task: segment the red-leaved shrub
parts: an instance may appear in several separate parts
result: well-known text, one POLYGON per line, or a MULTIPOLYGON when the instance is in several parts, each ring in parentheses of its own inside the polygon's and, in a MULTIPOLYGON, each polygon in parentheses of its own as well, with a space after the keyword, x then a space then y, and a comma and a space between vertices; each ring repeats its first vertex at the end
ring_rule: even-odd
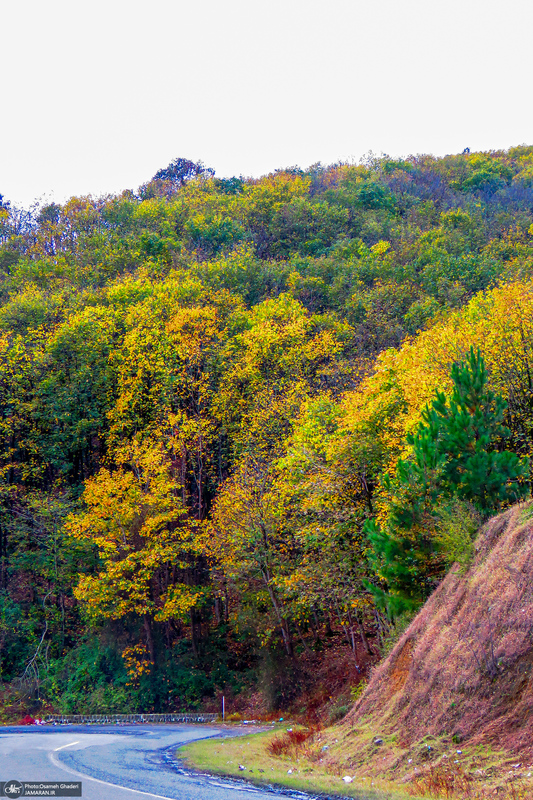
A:
POLYGON ((281 736, 276 737, 268 744, 267 749, 270 754, 276 756, 295 754, 302 748, 305 743, 313 739, 316 731, 310 727, 310 729, 288 730, 281 736))

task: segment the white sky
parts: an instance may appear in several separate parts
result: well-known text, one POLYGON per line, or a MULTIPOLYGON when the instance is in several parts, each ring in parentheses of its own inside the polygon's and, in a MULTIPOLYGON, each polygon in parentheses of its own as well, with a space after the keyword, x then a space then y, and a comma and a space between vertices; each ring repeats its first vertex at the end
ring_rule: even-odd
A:
POLYGON ((0 0, 0 46, 2 77, 0 85, 0 192, 8 199, 26 205, 46 193, 60 203, 73 194, 99 194, 137 187, 177 156, 203 161, 220 175, 260 175, 280 167, 359 158, 370 150, 396 155, 429 152, 439 155, 477 149, 498 149, 533 141, 533 1, 525 0, 283 0, 0 0))

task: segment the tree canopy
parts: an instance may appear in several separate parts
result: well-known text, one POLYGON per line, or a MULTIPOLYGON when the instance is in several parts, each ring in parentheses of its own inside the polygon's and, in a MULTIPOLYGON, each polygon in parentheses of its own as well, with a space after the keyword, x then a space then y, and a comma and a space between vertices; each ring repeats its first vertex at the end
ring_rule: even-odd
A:
POLYGON ((533 146, 503 151, 393 160, 385 156, 360 163, 280 170, 261 179, 219 178, 203 165, 179 157, 136 191, 102 198, 80 197, 26 211, 0 197, 0 679, 7 684, 21 678, 29 691, 66 710, 129 709, 212 702, 218 692, 252 691, 273 654, 279 663, 268 685, 277 687, 270 704, 289 702, 286 673, 302 675, 333 641, 348 652, 357 677, 364 657, 376 658, 390 617, 424 600, 453 559, 466 559, 478 521, 527 494, 533 437, 533 146))

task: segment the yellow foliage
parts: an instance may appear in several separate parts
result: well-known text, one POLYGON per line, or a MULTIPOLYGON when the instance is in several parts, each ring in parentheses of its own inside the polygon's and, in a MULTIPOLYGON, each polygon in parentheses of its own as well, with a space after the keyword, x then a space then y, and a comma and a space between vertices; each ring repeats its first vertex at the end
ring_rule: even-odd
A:
POLYGON ((125 648, 122 654, 126 671, 130 679, 131 684, 136 684, 141 676, 150 672, 153 666, 153 662, 151 661, 145 644, 141 643, 136 645, 125 648))
POLYGON ((533 366, 533 282, 515 282, 475 296, 465 308, 455 312, 415 338, 408 339, 399 350, 387 350, 378 357, 372 375, 365 379, 357 390, 346 395, 343 402, 344 424, 347 446, 352 447, 363 441, 368 441, 383 454, 383 467, 392 473, 398 457, 406 447, 405 438, 418 424, 422 411, 437 389, 446 391, 451 388, 450 369, 454 362, 465 358, 471 346, 481 349, 487 369, 489 386, 508 401, 511 410, 519 413, 531 390, 530 382, 533 366))
POLYGON ((196 549, 194 523, 188 521, 180 495, 181 487, 171 474, 169 451, 171 442, 165 448, 159 444, 134 442, 119 453, 119 466, 114 472, 103 468, 96 477, 86 482, 84 496, 86 511, 68 517, 66 529, 75 539, 92 543, 96 546, 102 567, 97 574, 81 576, 74 595, 85 604, 89 617, 119 619, 132 612, 141 616, 148 614, 159 620, 184 617, 201 595, 201 591, 175 581, 160 588, 163 577, 161 571, 187 568, 187 559, 196 549), (155 581, 157 574, 161 580, 155 581))

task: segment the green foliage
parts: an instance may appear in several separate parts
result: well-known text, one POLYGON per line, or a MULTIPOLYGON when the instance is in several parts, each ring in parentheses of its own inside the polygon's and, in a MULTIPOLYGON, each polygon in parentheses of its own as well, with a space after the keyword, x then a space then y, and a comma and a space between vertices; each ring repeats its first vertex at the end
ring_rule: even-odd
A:
POLYGON ((351 687, 350 692, 350 699, 353 703, 357 702, 364 692, 368 683, 364 680, 351 687))
POLYGON ((474 554, 473 540, 480 527, 480 516, 476 509, 469 503, 457 499, 453 500, 435 507, 434 512, 437 522, 435 536, 436 546, 443 555, 447 566, 451 566, 455 563, 459 564, 461 570, 466 570, 474 554))
MULTIPOLYGON (((507 403, 486 387, 487 378, 484 361, 479 352, 475 353, 472 347, 468 362, 458 362, 452 366, 453 390, 448 402, 443 392, 438 392, 431 408, 424 417, 424 421, 445 461, 438 483, 445 495, 454 496, 473 503, 485 517, 502 507, 523 497, 528 490, 527 481, 529 460, 507 450, 498 450, 510 435, 509 429, 502 425, 507 403)), ((418 442, 414 438, 412 442, 416 454, 418 442)))
POLYGON ((506 403, 486 386, 487 377, 483 358, 471 348, 467 361, 454 363, 451 372, 453 388, 449 397, 438 390, 432 402, 422 413, 422 419, 415 433, 406 437, 412 452, 411 457, 398 460, 395 477, 383 476, 383 488, 388 498, 387 522, 380 526, 374 519, 366 523, 366 530, 375 554, 376 569, 388 588, 388 593, 379 587, 372 587, 376 598, 394 615, 419 604, 430 592, 441 572, 441 557, 443 550, 447 563, 456 554, 463 563, 469 558, 469 543, 475 524, 472 512, 464 516, 465 503, 471 503, 484 518, 504 506, 524 497, 528 489, 529 460, 509 451, 500 449, 511 432, 502 424, 506 403))
POLYGON ((26 662, 30 655, 30 644, 35 638, 35 621, 26 619, 21 604, 15 602, 4 589, 0 594, 0 680, 4 681, 16 677, 21 664, 26 662))
POLYGON ((404 610, 393 619, 388 621, 388 625, 381 644, 381 652, 383 659, 391 653, 395 646, 409 626, 415 617, 418 609, 416 607, 404 610))
MULTIPOLYGON (((156 674, 145 673, 137 680, 132 681, 121 654, 116 630, 104 628, 86 637, 63 657, 51 661, 40 685, 40 692, 63 714, 81 713, 92 714, 108 712, 115 713, 158 712, 199 708, 202 702, 212 697, 225 686, 228 692, 238 692, 243 686, 243 674, 236 671, 228 661, 224 637, 215 633, 207 640, 200 659, 194 656, 189 641, 178 642, 161 660, 156 674)), ((118 635, 122 639, 125 635, 124 629, 118 635)))
POLYGON ((61 713, 101 713, 109 710, 115 713, 123 713, 136 710, 137 704, 128 689, 127 685, 128 677, 119 653, 112 645, 94 637, 71 650, 66 657, 55 661, 50 665, 40 690, 61 713))

